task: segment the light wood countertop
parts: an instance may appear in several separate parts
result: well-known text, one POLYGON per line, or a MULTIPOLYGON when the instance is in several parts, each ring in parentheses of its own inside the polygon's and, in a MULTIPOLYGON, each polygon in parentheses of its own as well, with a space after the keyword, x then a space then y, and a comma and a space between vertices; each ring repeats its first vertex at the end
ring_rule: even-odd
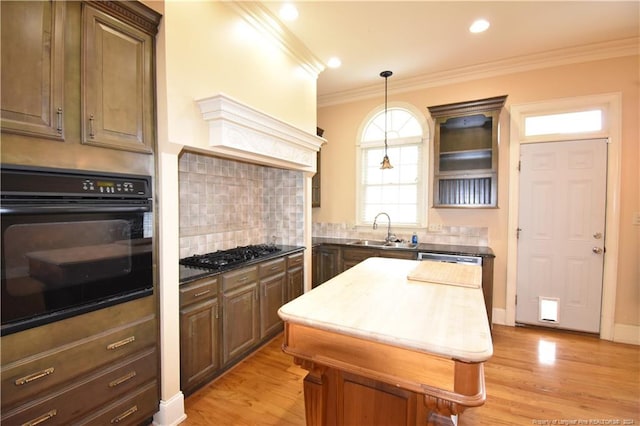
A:
MULTIPOLYGON (((493 353, 491 336, 480 282, 462 286, 406 279, 417 268, 434 267, 458 276, 459 266, 470 266, 436 262, 383 258, 370 258, 281 307, 278 313, 283 320, 320 329, 466 362, 485 362, 493 353)), ((480 274, 466 274, 478 281, 480 274)))

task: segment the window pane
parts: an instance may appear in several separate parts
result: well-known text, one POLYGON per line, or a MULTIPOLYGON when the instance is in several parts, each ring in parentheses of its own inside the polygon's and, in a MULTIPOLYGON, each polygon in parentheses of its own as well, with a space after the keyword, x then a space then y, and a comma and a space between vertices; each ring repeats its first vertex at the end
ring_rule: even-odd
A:
MULTIPOLYGON (((388 123, 387 135, 389 142, 387 150, 393 169, 380 170, 380 165, 385 153, 384 144, 384 129, 385 117, 384 112, 379 113, 371 119, 365 128, 360 146, 362 163, 361 168, 362 173, 359 191, 362 195, 358 209, 360 213, 359 222, 372 223, 377 213, 384 212, 390 215, 392 227, 400 224, 413 225, 418 224, 424 198, 417 193, 423 190, 422 149, 423 142, 422 127, 419 122, 409 111, 399 108, 393 108, 388 111, 388 123)), ((387 225, 387 217, 381 217, 378 222, 382 229, 387 225)))
MULTIPOLYGON (((420 124, 412 114, 406 110, 398 108, 390 108, 387 112, 387 140, 401 137, 422 136, 422 128, 420 124)), ((363 142, 384 141, 385 121, 385 114, 384 110, 374 116, 365 127, 362 140, 363 142)))
POLYGON ((529 117, 525 117, 525 136, 530 136, 556 134, 565 134, 589 132, 602 130, 602 110, 593 110, 587 111, 557 114, 529 117))

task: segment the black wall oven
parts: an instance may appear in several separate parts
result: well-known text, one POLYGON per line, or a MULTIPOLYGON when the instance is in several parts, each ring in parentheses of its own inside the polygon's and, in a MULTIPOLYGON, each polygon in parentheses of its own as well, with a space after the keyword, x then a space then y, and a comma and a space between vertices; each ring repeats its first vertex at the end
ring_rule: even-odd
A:
POLYGON ((2 165, 0 185, 1 206, 1 336, 148 295, 153 294, 152 217, 151 177, 145 176, 7 165, 2 165))

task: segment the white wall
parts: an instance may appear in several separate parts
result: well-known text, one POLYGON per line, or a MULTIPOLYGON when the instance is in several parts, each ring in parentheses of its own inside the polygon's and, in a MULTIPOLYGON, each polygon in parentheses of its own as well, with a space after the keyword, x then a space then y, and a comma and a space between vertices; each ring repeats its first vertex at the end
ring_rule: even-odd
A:
POLYGON ((159 251, 159 272, 161 387, 160 410, 153 419, 156 425, 175 425, 184 419, 184 405, 179 383, 179 308, 178 304, 179 218, 178 157, 184 147, 191 147, 200 152, 206 151, 209 137, 207 123, 203 120, 195 100, 223 93, 240 102, 315 135, 316 121, 316 77, 300 70, 300 64, 264 36, 258 36, 246 23, 238 13, 225 2, 211 1, 169 1, 145 0, 148 5, 164 14, 157 40, 156 52, 158 141, 157 163, 158 167, 159 251))

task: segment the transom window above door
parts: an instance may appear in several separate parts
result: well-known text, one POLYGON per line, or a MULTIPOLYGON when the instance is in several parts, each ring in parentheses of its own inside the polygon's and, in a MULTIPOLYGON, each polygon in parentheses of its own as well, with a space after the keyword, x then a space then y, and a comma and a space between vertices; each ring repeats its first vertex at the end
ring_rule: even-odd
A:
POLYGON ((382 110, 374 114, 364 125, 358 145, 359 162, 356 193, 357 197, 357 225, 371 225, 379 212, 386 212, 391 218, 392 226, 420 226, 424 223, 426 194, 424 193, 426 172, 424 153, 425 132, 423 126, 415 113, 406 108, 392 107, 387 110, 387 114, 382 110), (393 168, 380 170, 381 162, 384 156, 385 124, 385 116, 387 120, 386 127, 388 148, 387 153, 393 168))

